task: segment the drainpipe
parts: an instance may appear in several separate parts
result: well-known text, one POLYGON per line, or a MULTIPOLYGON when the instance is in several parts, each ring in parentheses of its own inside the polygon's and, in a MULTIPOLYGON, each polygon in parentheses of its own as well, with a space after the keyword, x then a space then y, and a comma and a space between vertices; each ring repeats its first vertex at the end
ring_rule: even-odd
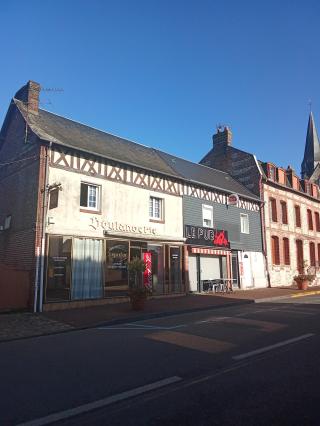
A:
POLYGON ((265 208, 264 194, 262 180, 262 176, 260 176, 259 181, 259 186, 260 196, 262 200, 260 209, 261 215, 261 227, 262 225, 261 231, 263 248, 263 252, 265 260, 267 274, 268 288, 271 288, 269 270, 267 257, 266 240, 265 216, 264 208, 265 208))
POLYGON ((42 221, 42 225, 41 250, 40 262, 39 285, 39 312, 42 312, 43 308, 43 302, 44 280, 44 274, 45 246, 45 242, 46 224, 47 218, 48 196, 48 188, 49 166, 49 160, 51 153, 52 141, 50 141, 49 146, 46 150, 45 165, 45 179, 43 193, 42 221))
POLYGON ((36 270, 34 286, 34 301, 33 312, 35 313, 37 312, 38 296, 38 288, 39 270, 40 252, 40 248, 38 245, 36 248, 36 270))

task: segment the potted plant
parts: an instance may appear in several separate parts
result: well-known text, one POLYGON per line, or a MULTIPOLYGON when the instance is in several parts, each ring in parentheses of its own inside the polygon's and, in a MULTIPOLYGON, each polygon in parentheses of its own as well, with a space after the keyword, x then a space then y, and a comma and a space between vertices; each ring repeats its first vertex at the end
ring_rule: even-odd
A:
POLYGON ((129 280, 129 295, 133 310, 143 310, 144 308, 147 297, 151 294, 151 290, 148 286, 144 285, 142 278, 142 274, 146 269, 146 265, 144 261, 138 258, 134 258, 132 261, 128 262, 129 280))
POLYGON ((313 272, 313 268, 307 268, 307 264, 306 261, 304 261, 301 269, 303 273, 300 273, 293 278, 296 283, 299 290, 307 290, 309 285, 315 278, 315 274, 313 272))

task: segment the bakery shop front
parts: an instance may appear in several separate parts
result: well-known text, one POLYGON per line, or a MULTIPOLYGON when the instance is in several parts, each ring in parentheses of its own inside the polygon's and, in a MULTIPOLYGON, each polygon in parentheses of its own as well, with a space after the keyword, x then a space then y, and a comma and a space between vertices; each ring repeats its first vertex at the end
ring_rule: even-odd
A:
POLYGON ((184 230, 185 243, 187 246, 188 260, 187 265, 187 273, 189 280, 189 292, 202 292, 208 290, 207 283, 221 281, 228 283, 232 283, 231 251, 227 231, 190 225, 185 225, 184 230))

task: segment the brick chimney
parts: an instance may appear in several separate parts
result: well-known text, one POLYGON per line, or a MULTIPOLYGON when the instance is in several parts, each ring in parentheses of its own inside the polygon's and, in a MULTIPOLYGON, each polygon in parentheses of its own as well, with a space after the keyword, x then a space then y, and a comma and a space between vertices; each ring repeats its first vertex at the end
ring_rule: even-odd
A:
POLYGON ((28 83, 24 86, 16 93, 14 97, 19 100, 20 100, 26 104, 28 109, 28 113, 38 114, 39 104, 39 93, 41 89, 41 87, 39 83, 32 81, 28 81, 28 83))
POLYGON ((232 134, 231 129, 227 126, 220 126, 218 127, 217 128, 217 132, 213 137, 213 147, 220 146, 231 146, 232 142, 232 134))

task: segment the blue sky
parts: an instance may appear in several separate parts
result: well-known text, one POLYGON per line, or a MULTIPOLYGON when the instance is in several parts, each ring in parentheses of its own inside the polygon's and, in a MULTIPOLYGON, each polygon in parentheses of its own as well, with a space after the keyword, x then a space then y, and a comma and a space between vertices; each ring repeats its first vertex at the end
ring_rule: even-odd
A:
POLYGON ((303 154, 309 109, 308 102, 311 98, 315 120, 320 132, 320 89, 319 85, 320 55, 319 43, 320 35, 319 17, 320 4, 317 0, 283 1, 147 0, 73 0, 19 1, 0 1, 1 68, 0 119, 2 123, 12 95, 29 79, 39 82, 43 88, 62 88, 63 92, 41 92, 42 108, 98 128, 197 162, 212 146, 212 136, 218 123, 227 123, 233 130, 233 146, 256 154, 259 159, 285 166, 292 164, 299 173, 303 154))

